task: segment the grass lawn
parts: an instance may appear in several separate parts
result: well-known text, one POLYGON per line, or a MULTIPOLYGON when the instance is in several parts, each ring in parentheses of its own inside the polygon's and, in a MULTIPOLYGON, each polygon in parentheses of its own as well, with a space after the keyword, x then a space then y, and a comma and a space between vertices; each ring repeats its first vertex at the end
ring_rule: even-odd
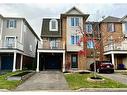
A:
POLYGON ((20 73, 22 71, 18 71, 16 72, 8 72, 7 74, 1 75, 0 76, 0 89, 6 89, 11 90, 17 87, 21 82, 22 81, 14 81, 16 80, 12 81, 7 80, 7 77, 13 75, 20 73))
POLYGON ((67 81, 69 85, 70 89, 77 90, 75 89, 84 88, 127 88, 127 85, 119 83, 119 82, 109 79, 105 78, 103 79, 106 79, 102 82, 91 82, 87 81, 87 78, 93 76, 92 74, 85 74, 73 73, 71 74, 64 74, 67 81))

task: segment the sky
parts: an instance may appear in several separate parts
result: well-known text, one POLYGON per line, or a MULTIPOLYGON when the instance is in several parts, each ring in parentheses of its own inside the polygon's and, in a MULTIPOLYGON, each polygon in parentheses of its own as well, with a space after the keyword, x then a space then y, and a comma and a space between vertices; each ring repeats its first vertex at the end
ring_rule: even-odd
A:
POLYGON ((42 21, 43 18, 48 17, 52 17, 59 18, 61 13, 65 13, 67 11, 72 7, 74 6, 78 8, 80 10, 85 14, 90 14, 90 17, 87 19, 91 21, 95 20, 97 21, 102 19, 102 16, 106 16, 104 17, 111 16, 120 17, 120 18, 126 15, 127 15, 127 3, 104 3, 100 4, 94 3, 35 3, 37 4, 31 3, 0 3, 0 14, 4 16, 5 17, 21 17, 26 18, 26 19, 33 29, 37 34, 40 37, 42 21))

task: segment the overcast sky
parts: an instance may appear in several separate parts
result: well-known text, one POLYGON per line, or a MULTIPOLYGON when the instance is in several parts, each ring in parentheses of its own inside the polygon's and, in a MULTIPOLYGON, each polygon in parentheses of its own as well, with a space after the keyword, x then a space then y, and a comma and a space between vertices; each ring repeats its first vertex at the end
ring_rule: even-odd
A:
POLYGON ((41 28, 42 20, 45 17, 55 17, 59 18, 61 12, 62 13, 63 13, 70 9, 71 7, 75 6, 83 12, 89 14, 90 14, 89 20, 97 20, 103 16, 111 16, 122 17, 127 14, 127 4, 96 4, 76 3, 59 3, 61 4, 55 3, 46 3, 36 4, 30 3, 32 4, 0 4, 0 14, 6 17, 8 16, 11 17, 22 17, 26 18, 26 19, 38 35, 40 37, 41 28))

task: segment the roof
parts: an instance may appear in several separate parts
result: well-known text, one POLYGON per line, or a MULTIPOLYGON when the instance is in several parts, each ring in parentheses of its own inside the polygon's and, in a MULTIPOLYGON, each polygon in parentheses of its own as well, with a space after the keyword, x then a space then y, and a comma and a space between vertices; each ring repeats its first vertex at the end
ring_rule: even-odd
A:
MULTIPOLYGON (((61 37, 60 26, 60 19, 56 19, 58 22, 58 31, 50 31, 49 26, 50 21, 52 18, 44 18, 42 22, 41 36, 42 38, 45 37, 61 37)), ((54 19, 55 18, 53 18, 53 19, 54 19)))
POLYGON ((120 23, 121 21, 122 23, 127 16, 126 14, 125 16, 120 19, 120 23))
MULTIPOLYGON (((36 37, 39 40, 41 39, 37 36, 37 34, 34 32, 33 28, 30 25, 25 18, 22 18, 22 17, 4 17, 2 16, 3 18, 5 18, 5 19, 8 18, 8 19, 22 19, 25 22, 31 31, 36 37)), ((0 15, 1 16, 1 15, 0 15)))
POLYGON ((108 16, 108 17, 102 20, 101 22, 121 22, 119 20, 121 19, 116 17, 110 16, 108 16))
POLYGON ((73 7, 63 14, 67 14, 73 10, 75 10, 79 12, 81 14, 85 14, 79 10, 79 9, 74 6, 75 7, 73 7))
POLYGON ((74 6, 75 7, 73 7, 66 12, 62 14, 61 13, 61 17, 72 16, 81 16, 85 18, 86 20, 89 16, 89 14, 85 14, 79 10, 79 9, 74 6), (77 14, 69 13, 73 10, 75 10, 80 14, 77 14))

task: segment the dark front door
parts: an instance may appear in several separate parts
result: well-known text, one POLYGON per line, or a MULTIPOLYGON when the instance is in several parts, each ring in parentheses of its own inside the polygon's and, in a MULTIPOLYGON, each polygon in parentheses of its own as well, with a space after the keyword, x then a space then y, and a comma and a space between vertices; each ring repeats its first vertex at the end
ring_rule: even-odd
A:
POLYGON ((12 70, 13 66, 13 56, 2 56, 1 59, 1 69, 4 70, 12 70))
POLYGON ((72 63, 71 68, 78 68, 78 58, 76 54, 72 54, 71 57, 71 65, 72 63))

